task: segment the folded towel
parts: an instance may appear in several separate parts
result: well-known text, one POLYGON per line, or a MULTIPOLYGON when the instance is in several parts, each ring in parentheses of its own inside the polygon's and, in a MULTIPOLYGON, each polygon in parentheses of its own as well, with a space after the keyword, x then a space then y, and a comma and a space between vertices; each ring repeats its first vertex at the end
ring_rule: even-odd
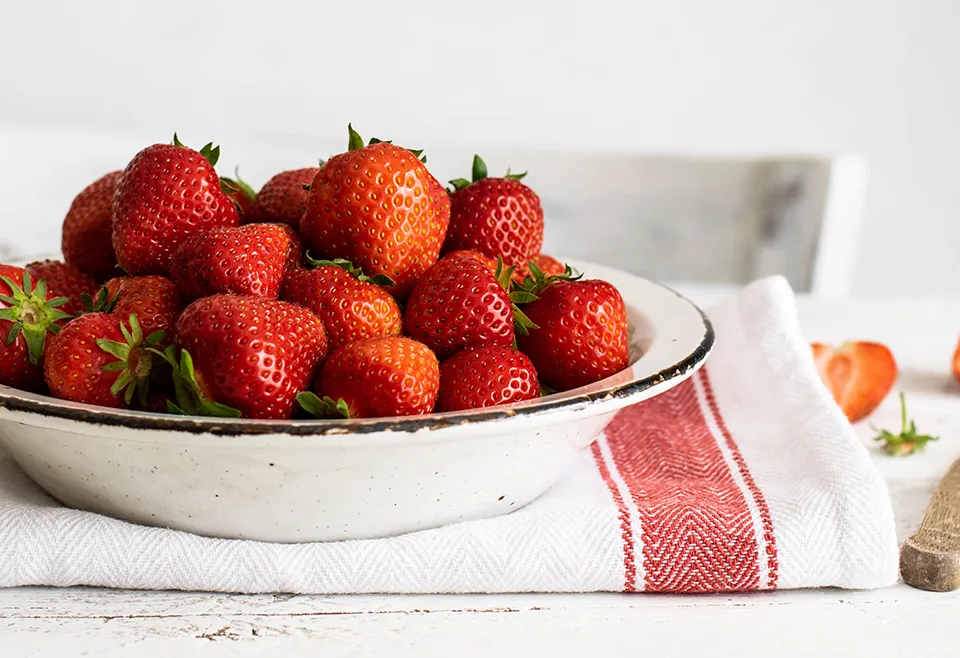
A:
POLYGON ((89 585, 122 588, 284 593, 580 591, 711 592, 815 587, 876 588, 897 581, 897 547, 890 499, 864 448, 816 375, 809 348, 797 325, 792 291, 781 277, 760 280, 707 311, 716 329, 716 346, 705 367, 687 381, 662 395, 622 410, 564 478, 538 500, 509 515, 381 539, 291 545, 208 538, 161 528, 145 527, 61 506, 28 479, 6 454, 0 454, 0 585, 89 585))

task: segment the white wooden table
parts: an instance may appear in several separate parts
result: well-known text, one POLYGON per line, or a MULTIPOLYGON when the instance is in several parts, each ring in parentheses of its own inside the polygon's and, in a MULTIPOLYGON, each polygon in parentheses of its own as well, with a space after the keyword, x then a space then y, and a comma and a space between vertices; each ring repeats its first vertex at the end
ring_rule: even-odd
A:
MULTIPOLYGON (((607 655, 624 648, 649 655, 772 656, 843 655, 896 656, 954 656, 960 654, 960 592, 940 594, 918 591, 902 584, 883 590, 860 592, 833 590, 778 592, 743 595, 642 595, 298 596, 241 596, 190 593, 31 588, 0 590, 0 657, 39 656, 134 656, 145 658, 235 655, 293 658, 318 655, 451 656, 498 655, 607 655)), ((914 528, 940 475, 960 453, 960 391, 951 378, 948 365, 960 331, 960 299, 859 299, 854 301, 798 299, 802 327, 810 340, 876 339, 889 344, 902 367, 898 389, 906 391, 909 409, 921 430, 942 436, 921 455, 897 459, 875 454, 875 462, 891 487, 901 540, 914 528)), ((879 426, 895 428, 899 420, 896 396, 892 394, 869 421, 879 426)), ((687 294, 706 304, 721 291, 691 288, 687 294)), ((865 423, 859 429, 868 444, 871 428, 865 423)))

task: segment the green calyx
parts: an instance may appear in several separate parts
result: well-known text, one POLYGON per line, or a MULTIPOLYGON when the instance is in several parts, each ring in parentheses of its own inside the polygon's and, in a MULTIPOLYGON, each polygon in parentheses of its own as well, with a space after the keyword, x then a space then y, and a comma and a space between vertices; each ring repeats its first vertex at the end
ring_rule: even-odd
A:
POLYGON ((175 393, 175 402, 167 400, 167 409, 169 413, 182 415, 233 418, 241 417, 241 413, 238 409, 207 399, 197 380, 192 358, 186 349, 179 349, 179 359, 176 347, 172 345, 161 351, 151 347, 150 351, 164 359, 171 366, 175 393))
POLYGON ((165 335, 163 331, 154 332, 145 338, 135 313, 129 315, 129 330, 121 321, 120 328, 125 342, 112 341, 105 339, 97 339, 96 343, 101 350, 117 358, 117 361, 103 365, 102 370, 108 372, 120 372, 110 390, 114 397, 124 391, 124 401, 128 406, 136 393, 141 405, 145 404, 149 391, 149 381, 153 366, 152 348, 164 339, 165 335))
POLYGON ((513 290, 513 281, 512 276, 516 268, 513 266, 505 267, 502 258, 498 255, 495 275, 502 288, 507 292, 510 298, 514 322, 515 332, 524 335, 529 335, 529 329, 539 329, 539 327, 523 313, 517 304, 529 303, 539 298, 535 295, 523 290, 513 290))
MULTIPOLYGON (((488 172, 486 164, 479 155, 475 154, 472 166, 472 180, 468 180, 464 178, 459 178, 448 181, 453 187, 453 191, 458 191, 463 189, 474 183, 484 179, 488 177, 488 172)), ((508 168, 507 172, 504 177, 511 180, 521 180, 528 174, 525 172, 515 174, 508 168)))
POLYGON ((545 290, 556 283, 564 281, 575 281, 581 279, 583 274, 575 271, 569 265, 565 265, 565 270, 562 274, 548 276, 532 261, 528 261, 528 265, 530 272, 525 278, 519 289, 538 297, 545 290))
POLYGON ((918 433, 915 422, 908 419, 904 392, 899 394, 901 409, 901 430, 899 434, 895 434, 891 431, 872 428, 880 433, 873 439, 879 442, 882 450, 892 456, 904 456, 916 453, 923 449, 928 442, 940 440, 938 436, 924 435, 918 433))
POLYGON ((342 398, 336 401, 328 396, 321 398, 311 391, 305 391, 298 394, 296 399, 302 409, 315 417, 329 419, 350 418, 349 410, 347 404, 342 398))
POLYGON ((110 297, 108 288, 105 285, 100 288, 96 298, 92 298, 89 294, 85 292, 81 294, 81 299, 85 313, 93 313, 97 312, 108 313, 112 313, 120 297, 120 291, 112 297, 110 297))
MULTIPOLYGON (((376 138, 371 138, 365 145, 362 137, 352 128, 352 124, 348 124, 348 151, 358 150, 367 146, 382 143, 393 144, 392 140, 383 140, 376 138)), ((423 153, 423 149, 406 149, 426 165, 427 157, 423 153)), ((325 162, 321 160, 321 168, 325 162)))
POLYGON ((251 186, 242 179, 239 174, 239 165, 235 169, 235 174, 234 178, 221 177, 220 182, 221 190, 229 196, 242 195, 248 202, 253 203, 256 198, 256 193, 251 186))
POLYGON ((59 297, 48 300, 46 282, 42 278, 34 287, 29 272, 24 272, 22 286, 8 277, 0 277, 11 291, 9 295, 0 295, 0 301, 8 307, 0 309, 0 319, 12 322, 6 338, 6 345, 12 345, 19 335, 23 335, 27 345, 29 362, 34 365, 38 365, 43 355, 47 333, 56 334, 60 329, 58 322, 72 317, 58 308, 69 301, 67 297, 59 297))
POLYGON ((338 267, 344 270, 359 281, 371 283, 380 286, 391 286, 395 284, 394 280, 388 276, 383 274, 378 274, 371 276, 363 274, 362 269, 356 266, 350 261, 346 259, 318 260, 311 257, 308 252, 306 256, 307 263, 314 268, 325 267, 338 267))
MULTIPOLYGON (((220 157, 220 149, 219 145, 215 146, 212 142, 209 142, 198 151, 209 163, 211 167, 215 167, 220 157)), ((187 148, 178 138, 178 136, 175 132, 171 144, 175 146, 187 148)))

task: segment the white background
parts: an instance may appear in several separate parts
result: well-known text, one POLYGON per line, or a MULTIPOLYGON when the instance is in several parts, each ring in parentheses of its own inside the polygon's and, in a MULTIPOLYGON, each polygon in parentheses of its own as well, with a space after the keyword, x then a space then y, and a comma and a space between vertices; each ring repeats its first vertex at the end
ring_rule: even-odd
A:
MULTIPOLYGON (((167 141, 174 128, 193 145, 240 135, 299 144, 341 142, 347 121, 373 134, 428 148, 433 144, 467 145, 478 150, 503 144, 572 149, 766 154, 860 152, 870 159, 871 176, 854 289, 865 294, 960 291, 960 227, 956 210, 960 108, 960 2, 949 0, 688 0, 621 2, 499 2, 495 0, 320 2, 29 2, 0 0, 0 124, 64 130, 145 135, 152 141, 167 141)), ((24 145, 0 143, 0 171, 16 167, 24 145)), ((0 200, 27 193, 0 177, 0 200)), ((76 188, 45 191, 65 209, 76 188)), ((0 205, 0 224, 9 232, 16 221, 0 205)), ((43 156, 55 164, 56 148, 43 156)))

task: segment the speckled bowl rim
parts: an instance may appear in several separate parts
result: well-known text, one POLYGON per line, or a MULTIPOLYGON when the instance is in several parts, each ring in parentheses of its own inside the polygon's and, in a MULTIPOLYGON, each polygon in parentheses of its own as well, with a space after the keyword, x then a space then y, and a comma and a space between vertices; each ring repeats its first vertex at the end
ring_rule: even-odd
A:
MULTIPOLYGON (((657 385, 686 376, 705 362, 715 343, 715 332, 712 324, 702 309, 681 294, 662 283, 631 274, 637 278, 666 290, 690 305, 699 314, 704 330, 700 344, 681 360, 655 373, 619 384, 599 388, 605 379, 583 388, 593 390, 578 393, 576 389, 521 403, 466 411, 440 412, 399 418, 271 420, 216 418, 172 415, 131 410, 115 409, 65 401, 41 394, 31 393, 0 385, 0 408, 87 423, 147 430, 171 431, 222 436, 262 435, 266 434, 304 436, 382 433, 410 433, 525 416, 539 415, 576 408, 590 411, 590 416, 603 411, 600 407, 621 407, 629 404, 628 400, 657 385)), ((607 379, 617 379, 619 373, 607 379)))

